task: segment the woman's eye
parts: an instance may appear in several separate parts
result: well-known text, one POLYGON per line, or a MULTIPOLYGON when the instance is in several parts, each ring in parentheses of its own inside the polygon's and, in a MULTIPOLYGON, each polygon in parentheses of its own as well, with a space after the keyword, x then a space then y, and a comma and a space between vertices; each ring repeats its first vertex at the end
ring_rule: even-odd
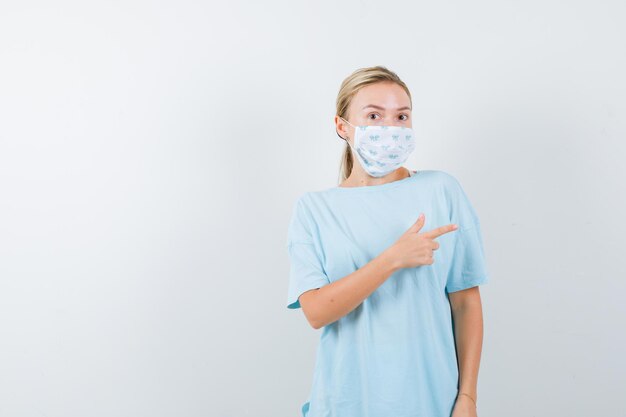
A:
POLYGON ((375 119, 375 117, 373 118, 370 116, 376 116, 378 115, 373 113, 369 115, 370 117, 370 119, 375 119))
POLYGON ((406 118, 402 119, 400 120, 406 121, 408 119, 408 115, 402 114, 401 117, 403 116, 406 118))

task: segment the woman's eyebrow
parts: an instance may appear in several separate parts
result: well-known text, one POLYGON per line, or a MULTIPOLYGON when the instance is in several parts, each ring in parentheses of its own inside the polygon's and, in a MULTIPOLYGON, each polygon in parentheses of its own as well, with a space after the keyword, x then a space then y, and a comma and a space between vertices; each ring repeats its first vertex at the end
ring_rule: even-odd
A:
MULTIPOLYGON (((367 108, 370 107, 375 108, 381 110, 385 110, 385 108, 383 107, 371 104, 370 104, 363 107, 362 110, 367 108)), ((398 111, 405 110, 411 110, 411 108, 407 106, 406 106, 395 109, 398 111)))

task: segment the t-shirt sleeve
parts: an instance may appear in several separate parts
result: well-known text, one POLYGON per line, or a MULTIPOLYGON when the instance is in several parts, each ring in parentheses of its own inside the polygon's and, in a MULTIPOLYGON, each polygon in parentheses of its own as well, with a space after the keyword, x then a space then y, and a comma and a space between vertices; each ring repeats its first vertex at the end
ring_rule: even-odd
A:
POLYGON ((289 270, 289 278, 287 300, 287 308, 294 309, 301 308, 299 301, 299 296, 306 291, 322 287, 330 282, 325 272, 319 251, 314 242, 314 223, 309 210, 304 204, 302 195, 296 202, 292 211, 292 216, 288 226, 287 241, 287 249, 290 263, 289 270))
POLYGON ((459 225, 459 229, 451 233, 456 233, 451 264, 446 284, 446 291, 449 293, 488 283, 489 279, 480 222, 476 212, 469 199, 458 181, 454 178, 451 194, 451 222, 459 225))

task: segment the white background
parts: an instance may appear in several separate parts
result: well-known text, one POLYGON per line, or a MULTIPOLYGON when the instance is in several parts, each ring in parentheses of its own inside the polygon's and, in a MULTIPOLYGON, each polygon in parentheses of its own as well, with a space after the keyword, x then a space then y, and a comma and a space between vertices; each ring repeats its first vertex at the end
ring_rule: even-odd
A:
POLYGON ((625 294, 626 130, 626 7, 622 1, 572 1, 558 0, 450 2, 296 1, 205 2, 128 0, 115 2, 2 2, 0 15, 0 417, 140 416, 297 417, 309 391, 319 331, 310 328, 300 310, 287 310, 286 230, 293 203, 299 194, 336 185, 343 142, 336 136, 333 119, 339 83, 357 68, 381 64, 398 73, 412 91, 418 146, 406 167, 445 170, 460 179, 480 218, 492 282, 482 287, 485 333, 478 389, 478 416, 626 416, 625 294))

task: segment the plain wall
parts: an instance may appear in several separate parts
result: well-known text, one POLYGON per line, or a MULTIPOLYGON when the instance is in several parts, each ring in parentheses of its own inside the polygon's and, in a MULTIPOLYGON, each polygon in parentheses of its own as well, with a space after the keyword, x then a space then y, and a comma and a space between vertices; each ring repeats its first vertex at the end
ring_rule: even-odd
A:
POLYGON ((140 416, 297 417, 310 389, 319 331, 309 327, 301 311, 286 309, 288 261, 285 236, 293 202, 300 193, 336 186, 343 143, 334 132, 335 98, 342 80, 357 68, 381 64, 398 73, 412 91, 418 145, 406 167, 443 170, 459 178, 480 216, 491 282, 482 287, 485 332, 478 387, 479 416, 626 416, 625 294, 626 130, 626 7, 622 1, 429 2, 319 1, 208 2, 176 1, 46 1, 2 2, 0 13, 0 417, 140 416))

